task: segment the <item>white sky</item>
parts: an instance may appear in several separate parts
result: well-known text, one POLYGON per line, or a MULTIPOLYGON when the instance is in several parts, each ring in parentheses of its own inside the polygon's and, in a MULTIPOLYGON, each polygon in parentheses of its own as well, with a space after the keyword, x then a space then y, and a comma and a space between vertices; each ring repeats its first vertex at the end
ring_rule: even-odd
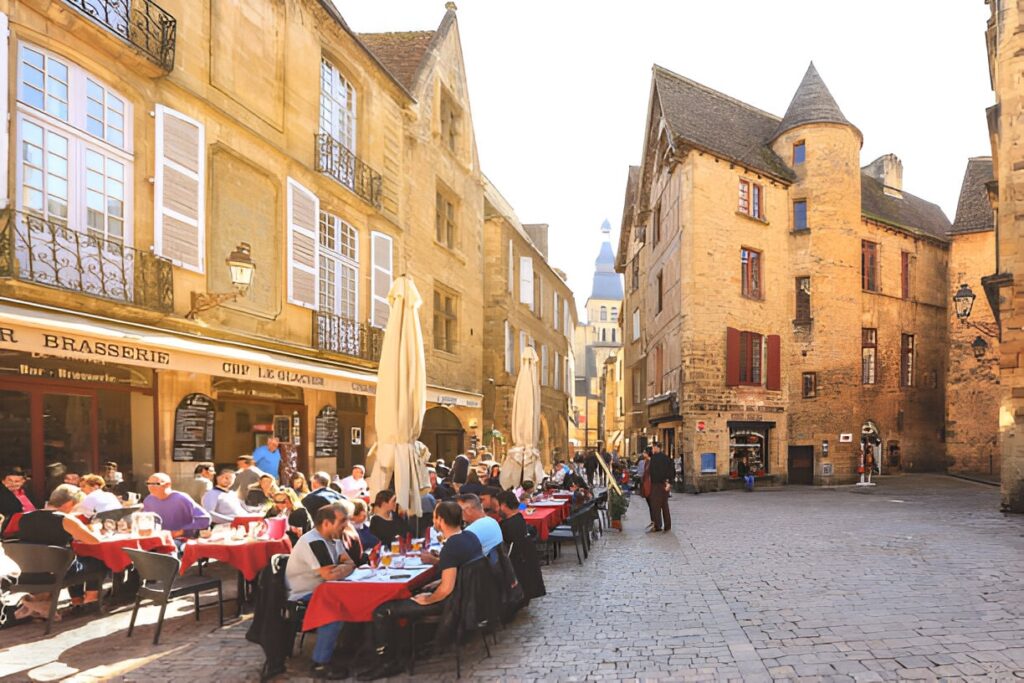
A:
MULTIPOLYGON (((781 117, 811 59, 847 118, 863 132, 862 166, 889 151, 902 158, 905 190, 939 204, 952 221, 967 157, 990 155, 984 109, 992 103, 983 31, 990 11, 983 0, 861 0, 855 4, 831 0, 587 0, 456 0, 476 137, 482 168, 526 223, 549 223, 549 261, 566 272, 580 310, 590 292, 593 265, 601 240, 599 225, 607 217, 613 226, 612 245, 616 248, 628 164, 639 164, 653 63, 660 65, 781 117)), ((444 13, 443 0, 334 0, 348 23, 357 32, 436 29, 444 13)))

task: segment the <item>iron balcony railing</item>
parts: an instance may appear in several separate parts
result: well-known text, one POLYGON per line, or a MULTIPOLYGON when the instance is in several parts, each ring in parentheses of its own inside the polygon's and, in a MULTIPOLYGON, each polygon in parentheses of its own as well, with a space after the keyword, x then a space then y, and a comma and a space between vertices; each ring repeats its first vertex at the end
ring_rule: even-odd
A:
POLYGON ((327 133, 316 134, 316 170, 329 175, 361 197, 376 208, 380 208, 382 200, 382 176, 375 171, 341 143, 327 133))
POLYGON ((165 313, 173 312, 173 266, 169 260, 126 246, 120 242, 76 230, 61 222, 47 220, 33 213, 11 212, 0 228, 0 277, 8 277, 111 301, 129 304, 165 313))
POLYGON ((383 336, 383 330, 364 323, 323 311, 315 311, 314 316, 314 333, 316 348, 323 351, 329 351, 376 362, 380 359, 383 336))
POLYGON ((175 56, 176 26, 176 19, 151 0, 63 0, 65 3, 143 52, 147 58, 168 73, 173 70, 175 56))

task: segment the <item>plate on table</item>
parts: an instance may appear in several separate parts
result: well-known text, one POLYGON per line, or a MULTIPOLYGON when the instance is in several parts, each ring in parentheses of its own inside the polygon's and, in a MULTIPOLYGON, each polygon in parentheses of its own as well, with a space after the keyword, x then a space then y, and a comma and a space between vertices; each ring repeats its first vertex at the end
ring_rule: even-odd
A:
POLYGON ((373 574, 373 570, 367 567, 355 569, 345 580, 348 581, 366 581, 372 578, 373 574))

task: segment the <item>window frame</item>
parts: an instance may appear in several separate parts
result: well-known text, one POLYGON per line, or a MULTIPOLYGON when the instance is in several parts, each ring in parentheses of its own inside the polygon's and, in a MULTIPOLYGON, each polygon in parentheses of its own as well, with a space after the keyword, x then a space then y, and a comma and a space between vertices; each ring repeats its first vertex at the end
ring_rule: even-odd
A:
POLYGON ((862 328, 862 332, 861 385, 875 385, 877 382, 878 371, 877 362, 877 328, 862 328))
POLYGON ((662 312, 664 303, 664 290, 663 288, 664 282, 663 278, 664 270, 658 272, 656 279, 657 294, 656 299, 656 314, 662 312))
POLYGON ((792 203, 793 221, 793 232, 801 232, 809 230, 808 207, 808 202, 806 198, 794 199, 792 203), (798 211, 798 206, 803 208, 798 211))
POLYGON ((806 161, 806 144, 805 140, 794 141, 792 148, 792 162, 794 166, 803 165, 806 161))
POLYGON ((458 209, 457 202, 448 191, 438 186, 435 190, 435 241, 446 249, 456 250, 458 241, 458 209))
POLYGON ((320 84, 320 96, 318 107, 318 131, 326 134, 354 155, 357 153, 358 111, 358 91, 350 80, 346 78, 341 69, 326 55, 321 54, 320 84), (325 92, 325 69, 330 69, 331 75, 330 92, 325 92), (345 97, 344 102, 338 98, 339 93, 335 92, 335 86, 344 90, 345 97), (328 101, 332 106, 325 112, 325 105, 328 101))
POLYGON ((446 287, 435 284, 433 294, 433 349, 454 355, 457 351, 458 333, 458 319, 459 297, 457 293, 446 287), (439 329, 443 331, 444 335, 438 335, 439 329), (439 346, 439 341, 444 343, 439 346))
POLYGON ((816 372, 811 372, 802 372, 801 398, 805 399, 817 398, 817 381, 816 372))
POLYGON ((861 260, 862 290, 877 293, 881 291, 879 272, 879 243, 868 240, 861 240, 861 260))
POLYGON ((326 283, 334 288, 334 304, 326 312, 357 322, 359 321, 359 281, 360 277, 359 258, 360 235, 359 230, 336 214, 321 208, 319 213, 318 232, 317 238, 319 243, 318 282, 318 305, 323 311, 325 280, 324 267, 325 261, 333 263, 334 271, 333 282, 326 283), (334 230, 334 245, 325 244, 325 227, 334 230), (346 271, 352 276, 347 280, 351 287, 349 300, 343 301, 342 296, 346 291, 346 271), (348 250, 343 246, 346 241, 350 244, 348 250), (325 225, 326 220, 335 225, 325 225))
POLYGON ((901 251, 901 298, 904 300, 910 300, 911 296, 911 282, 912 256, 911 252, 905 251, 901 251))
POLYGON ((739 178, 737 202, 737 212, 741 214, 760 221, 765 221, 764 200, 765 196, 763 184, 746 178, 739 178))
POLYGON ((741 246, 741 297, 759 301, 764 300, 763 271, 763 251, 741 246))
POLYGON ((641 320, 639 307, 635 307, 633 312, 632 327, 632 341, 634 342, 640 339, 641 320))
POLYGON ((795 278, 795 322, 805 324, 811 323, 813 319, 811 307, 811 276, 800 276, 795 278))
POLYGON ((659 203, 653 210, 651 214, 651 220, 652 224, 651 228, 652 240, 652 247, 656 246, 662 239, 661 210, 661 204, 659 203))
POLYGON ((742 386, 760 386, 764 385, 765 373, 764 344, 765 334, 740 330, 739 379, 738 384, 742 386))
POLYGON ((915 387, 914 377, 916 356, 916 335, 912 334, 904 333, 901 336, 900 367, 900 387, 915 387))

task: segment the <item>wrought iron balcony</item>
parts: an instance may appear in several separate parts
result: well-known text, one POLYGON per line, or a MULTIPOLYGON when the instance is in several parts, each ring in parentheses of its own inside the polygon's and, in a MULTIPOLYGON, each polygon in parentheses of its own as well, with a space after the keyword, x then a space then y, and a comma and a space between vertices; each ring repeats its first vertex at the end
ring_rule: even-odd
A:
POLYGON ((323 351, 329 351, 375 362, 380 359, 383 336, 383 331, 366 323, 361 323, 344 317, 317 310, 314 314, 314 333, 316 348, 323 351))
POLYGON ((330 176, 377 208, 381 208, 383 177, 366 164, 341 143, 327 133, 316 134, 316 170, 330 176))
POLYGON ((73 229, 61 222, 47 220, 35 214, 20 212, 8 212, 7 219, 0 229, 0 277, 6 277, 166 313, 173 311, 173 266, 169 260, 126 246, 120 242, 73 229))
POLYGON ((167 72, 173 70, 175 56, 176 24, 175 18, 151 0, 62 0, 67 4, 143 52, 147 58, 167 72))

